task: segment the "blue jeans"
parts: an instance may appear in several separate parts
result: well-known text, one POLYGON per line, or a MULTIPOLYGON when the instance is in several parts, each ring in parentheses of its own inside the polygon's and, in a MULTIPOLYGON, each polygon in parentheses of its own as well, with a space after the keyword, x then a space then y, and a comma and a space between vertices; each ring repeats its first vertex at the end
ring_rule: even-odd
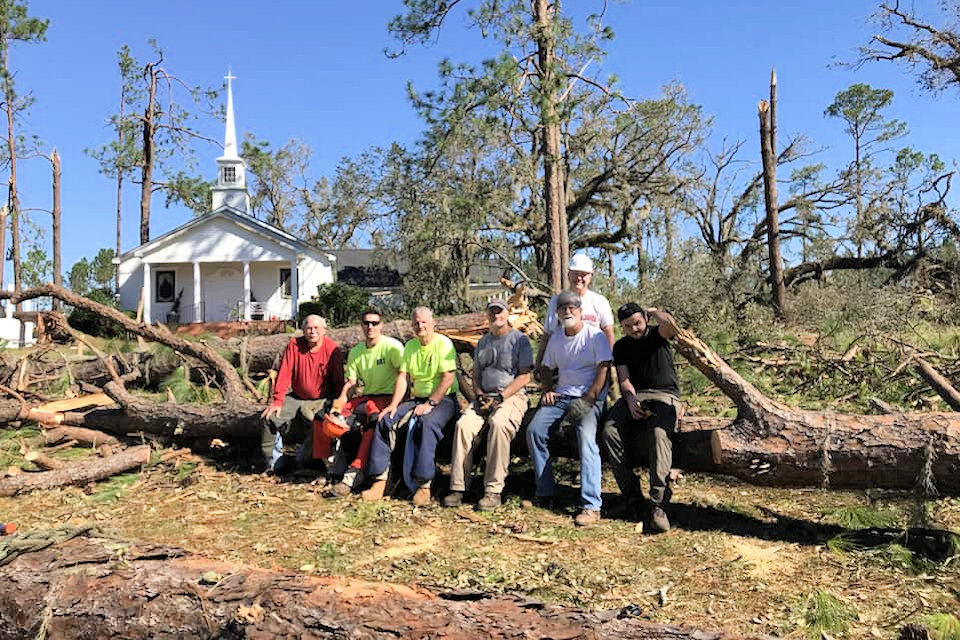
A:
MULTIPOLYGON (((437 444, 442 439, 444 428, 460 413, 454 395, 450 394, 428 413, 411 421, 404 447, 406 455, 405 466, 407 479, 415 479, 421 484, 432 479, 435 474, 435 452, 437 444)), ((367 474, 373 478, 378 478, 389 470, 391 453, 396 443, 396 425, 405 414, 413 410, 421 401, 407 401, 399 405, 394 417, 384 416, 377 425, 371 445, 367 474)))
MULTIPOLYGON (((574 398, 569 396, 558 396, 555 404, 539 406, 527 429, 526 438, 533 462, 537 497, 547 497, 555 495, 555 488, 551 457, 547 446, 550 434, 560 422, 574 398)), ((577 428, 578 449, 580 460, 581 504, 583 508, 597 511, 601 510, 601 461, 597 439, 597 430, 601 409, 601 402, 599 401, 582 418, 577 428)))

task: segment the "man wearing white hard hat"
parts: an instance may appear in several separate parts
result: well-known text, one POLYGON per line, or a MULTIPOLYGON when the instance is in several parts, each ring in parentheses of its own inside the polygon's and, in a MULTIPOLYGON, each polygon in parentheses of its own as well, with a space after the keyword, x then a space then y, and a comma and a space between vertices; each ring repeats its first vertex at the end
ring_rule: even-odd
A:
MULTIPOLYGON (((569 291, 576 293, 580 298, 583 323, 600 329, 607 338, 611 348, 615 342, 613 313, 609 302, 604 296, 589 289, 593 273, 592 261, 586 253, 576 253, 571 257, 568 274, 569 278, 569 291)), ((551 335, 560 329, 561 325, 557 312, 557 294, 549 300, 542 341, 540 341, 536 360, 538 370, 542 362, 544 352, 551 335)))

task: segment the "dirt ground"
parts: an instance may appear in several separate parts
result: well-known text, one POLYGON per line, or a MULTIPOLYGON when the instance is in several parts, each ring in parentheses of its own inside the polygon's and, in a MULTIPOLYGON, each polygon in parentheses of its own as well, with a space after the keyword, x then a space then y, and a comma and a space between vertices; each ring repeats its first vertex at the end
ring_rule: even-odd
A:
MULTIPOLYGON (((960 498, 920 502, 903 493, 761 488, 718 477, 683 475, 669 512, 675 528, 663 535, 644 534, 638 517, 606 517, 598 526, 583 530, 573 526, 576 498, 574 466, 562 466, 558 478, 566 487, 566 506, 551 511, 522 505, 520 498, 530 496, 532 477, 519 461, 507 485, 505 507, 492 513, 440 507, 414 508, 408 500, 394 499, 372 503, 353 497, 339 501, 323 497, 321 484, 304 479, 287 482, 235 470, 229 466, 193 456, 172 466, 159 465, 83 488, 71 488, 0 499, 0 522, 16 522, 23 529, 94 523, 123 537, 181 546, 216 559, 287 570, 420 585, 440 590, 458 589, 520 593, 536 599, 592 609, 617 609, 634 603, 649 621, 793 638, 820 637, 821 628, 838 638, 893 638, 904 623, 960 611, 960 554, 955 535, 932 541, 919 536, 904 538, 899 532, 924 518, 927 526, 960 531, 960 498)), ((621 507, 616 493, 605 495, 605 511, 621 507)), ((604 488, 616 487, 611 476, 605 475, 604 488)), ((434 492, 441 497, 445 488, 439 480, 434 492)))

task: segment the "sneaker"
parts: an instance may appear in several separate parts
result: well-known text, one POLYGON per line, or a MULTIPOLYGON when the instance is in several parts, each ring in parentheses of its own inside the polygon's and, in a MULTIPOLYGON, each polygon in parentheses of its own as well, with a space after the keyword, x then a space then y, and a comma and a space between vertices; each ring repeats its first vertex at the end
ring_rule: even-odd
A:
POLYGON ((431 492, 430 487, 422 486, 417 489, 412 498, 412 502, 414 506, 421 507, 429 505, 431 502, 431 492))
POLYGON ((478 502, 476 508, 480 511, 488 511, 496 509, 501 506, 501 497, 499 493, 495 493, 487 492, 478 502))
POLYGON ((331 487, 327 493, 326 497, 336 499, 347 497, 352 494, 352 487, 346 483, 340 482, 331 487))
POLYGON ((462 505, 463 499, 463 491, 451 491, 448 495, 444 497, 442 503, 444 507, 458 507, 462 505))
POLYGON ((288 475, 295 471, 297 467, 295 456, 285 454, 280 456, 273 465, 273 474, 277 476, 283 476, 288 475))
POLYGON ((368 489, 367 489, 360 493, 362 499, 368 501, 379 500, 383 498, 386 486, 386 480, 375 480, 368 489))
POLYGON ((670 528, 670 522, 664 510, 659 506, 654 505, 650 513, 651 530, 656 533, 668 532, 670 528))
POLYGON ((588 509, 584 509, 575 517, 575 525, 581 527, 587 527, 592 526, 600 522, 601 518, 600 511, 588 509))

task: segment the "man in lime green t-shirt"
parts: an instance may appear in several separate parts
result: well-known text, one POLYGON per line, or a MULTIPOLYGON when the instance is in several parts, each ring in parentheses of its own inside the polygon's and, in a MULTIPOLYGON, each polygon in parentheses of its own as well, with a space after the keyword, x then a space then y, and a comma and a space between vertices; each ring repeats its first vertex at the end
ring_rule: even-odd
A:
POLYGON ((456 377, 457 360, 455 348, 450 338, 435 332, 435 322, 431 309, 419 306, 413 311, 412 322, 416 337, 406 343, 400 371, 407 374, 397 379, 409 380, 412 400, 400 403, 403 394, 394 394, 392 402, 382 411, 371 447, 367 472, 374 480, 370 488, 363 492, 362 497, 371 500, 383 498, 391 455, 396 439, 396 431, 402 418, 411 412, 413 416, 405 454, 412 458, 405 461, 415 485, 413 501, 416 506, 424 506, 430 502, 430 485, 435 472, 435 451, 444 429, 460 412, 455 397, 458 387, 456 377))
POLYGON ((340 447, 327 477, 342 478, 330 488, 326 495, 332 498, 347 497, 355 487, 362 483, 376 424, 383 409, 390 405, 396 395, 396 404, 402 399, 406 389, 405 380, 399 380, 403 357, 403 344, 394 338, 383 335, 382 316, 378 310, 371 308, 364 311, 361 316, 361 326, 364 336, 364 341, 354 346, 349 353, 345 370, 345 382, 341 394, 334 403, 334 408, 346 419, 362 429, 351 431, 340 437, 340 447))

